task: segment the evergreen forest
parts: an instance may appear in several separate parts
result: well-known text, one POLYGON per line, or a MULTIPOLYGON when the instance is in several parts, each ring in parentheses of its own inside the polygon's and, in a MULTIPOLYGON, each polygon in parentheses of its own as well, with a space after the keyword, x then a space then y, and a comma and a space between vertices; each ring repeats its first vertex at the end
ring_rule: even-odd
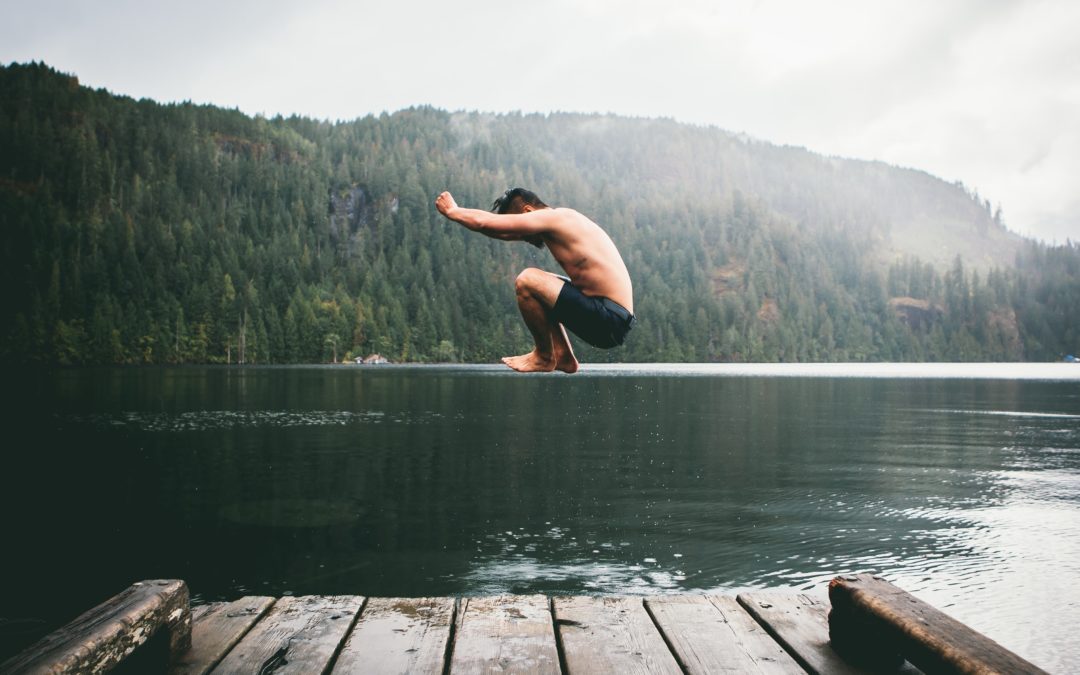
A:
POLYGON ((213 106, 136 100, 81 86, 76 77, 37 63, 0 66, 0 359, 8 363, 76 364, 305 363, 337 361, 377 353, 395 362, 490 362, 531 348, 514 300, 513 279, 527 265, 559 271, 545 249, 488 239, 441 218, 432 203, 445 188, 464 206, 485 208, 509 186, 528 186, 551 205, 575 207, 605 228, 618 244, 633 278, 638 322, 624 347, 606 352, 573 342, 582 361, 681 362, 742 361, 983 361, 1055 360, 1080 349, 1080 247, 1071 242, 1050 245, 1018 237, 1005 227, 1005 214, 974 190, 910 169, 832 157, 676 121, 579 114, 486 114, 419 107, 337 123, 300 117, 263 118, 213 106))

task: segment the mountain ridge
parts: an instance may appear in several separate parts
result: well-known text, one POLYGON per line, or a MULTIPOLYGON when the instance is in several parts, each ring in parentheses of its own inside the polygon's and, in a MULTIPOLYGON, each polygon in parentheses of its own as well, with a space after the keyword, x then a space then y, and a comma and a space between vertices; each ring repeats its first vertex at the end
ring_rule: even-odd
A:
POLYGON ((1055 358, 1077 343, 1077 247, 1050 247, 1009 232, 984 198, 924 172, 739 138, 730 132, 663 120, 569 113, 499 115, 415 107, 346 122, 255 117, 209 105, 163 104, 89 89, 43 64, 0 67, 0 225, 3 229, 0 357, 13 361, 78 363, 307 362, 377 351, 398 360, 489 360, 522 350, 527 339, 513 302, 512 278, 523 266, 553 267, 544 253, 479 237, 447 223, 431 208, 435 193, 449 188, 463 205, 484 207, 510 184, 529 185, 550 203, 574 206, 604 226, 620 247, 634 278, 640 322, 626 348, 609 353, 585 348, 586 359, 647 361, 786 360, 1007 360, 1055 358))

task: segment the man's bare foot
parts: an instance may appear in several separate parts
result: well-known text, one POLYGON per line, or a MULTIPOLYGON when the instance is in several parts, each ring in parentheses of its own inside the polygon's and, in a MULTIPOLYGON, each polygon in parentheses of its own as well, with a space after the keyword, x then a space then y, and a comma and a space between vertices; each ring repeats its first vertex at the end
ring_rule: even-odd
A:
POLYGON ((535 350, 530 353, 511 357, 503 357, 501 361, 514 370, 521 372, 549 372, 555 369, 557 364, 556 358, 552 355, 546 356, 540 354, 535 350))

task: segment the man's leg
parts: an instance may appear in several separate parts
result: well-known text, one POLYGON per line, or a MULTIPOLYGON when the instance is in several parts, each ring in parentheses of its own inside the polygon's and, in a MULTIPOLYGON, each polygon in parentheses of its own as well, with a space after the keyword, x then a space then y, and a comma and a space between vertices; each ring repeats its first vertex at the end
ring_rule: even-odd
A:
POLYGON ((516 279, 516 290, 518 306, 526 325, 533 337, 535 346, 533 352, 513 357, 503 357, 503 362, 513 369, 525 372, 560 370, 567 372, 576 372, 578 364, 562 326, 551 318, 550 313, 565 282, 557 276, 535 268, 527 268, 516 279))
POLYGON ((575 373, 579 368, 579 363, 574 354, 564 326, 560 323, 555 322, 552 333, 553 349, 556 359, 556 369, 568 373, 575 373))

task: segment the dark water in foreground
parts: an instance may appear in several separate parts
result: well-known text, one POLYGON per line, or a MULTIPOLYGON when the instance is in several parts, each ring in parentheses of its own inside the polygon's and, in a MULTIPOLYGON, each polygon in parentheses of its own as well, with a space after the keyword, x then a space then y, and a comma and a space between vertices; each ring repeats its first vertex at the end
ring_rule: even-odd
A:
POLYGON ((138 578, 186 578, 198 602, 256 594, 345 593, 412 596, 504 593, 617 594, 725 591, 761 586, 822 590, 833 574, 851 571, 877 571, 1046 668, 1067 673, 1080 662, 1074 635, 1080 612, 1080 366, 1046 370, 1057 381, 978 378, 1025 376, 993 365, 959 373, 944 366, 867 372, 850 365, 823 372, 780 366, 742 369, 597 367, 572 376, 520 376, 496 367, 318 367, 70 370, 8 380, 5 405, 3 595, 0 616, 17 619, 4 644, 63 622, 138 578))

